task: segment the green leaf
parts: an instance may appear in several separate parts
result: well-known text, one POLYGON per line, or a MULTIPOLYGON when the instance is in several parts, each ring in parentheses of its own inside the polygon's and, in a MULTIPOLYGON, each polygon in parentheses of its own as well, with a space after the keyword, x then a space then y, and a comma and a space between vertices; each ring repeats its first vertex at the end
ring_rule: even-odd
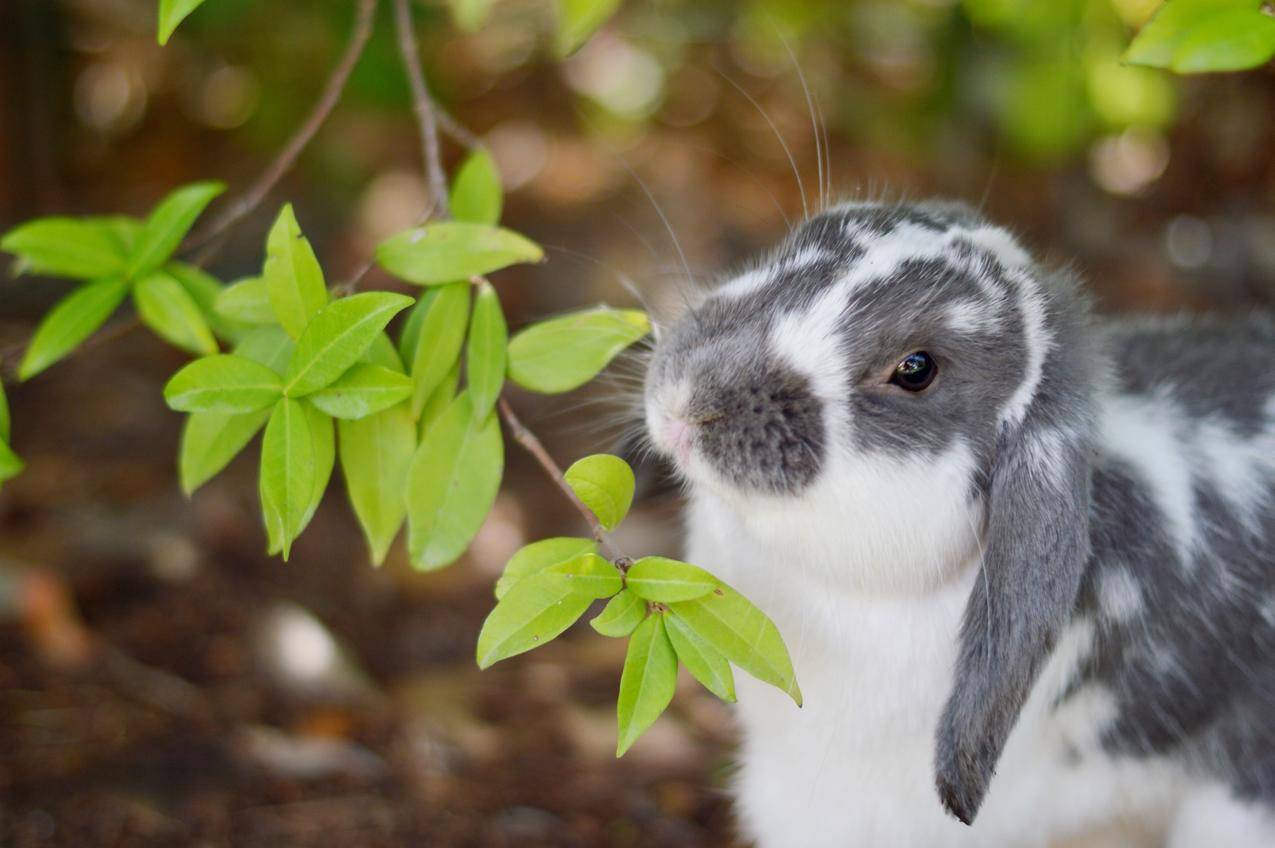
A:
POLYGON ((455 283, 440 288, 433 292, 428 306, 419 326, 418 340, 415 346, 411 363, 411 373, 414 385, 412 406, 414 415, 419 416, 433 391, 455 366, 463 343, 469 306, 468 283, 455 283))
POLYGON ((246 357, 230 354, 220 354, 197 359, 184 367, 171 378, 164 389, 164 396, 170 408, 185 412, 248 413, 272 406, 281 395, 280 377, 271 369, 246 357))
POLYGON ((314 460, 314 476, 310 499, 305 508, 298 534, 309 522, 317 510, 329 483, 336 459, 335 429, 333 419, 308 403, 302 403, 310 434, 314 460))
POLYGON ((349 499, 367 541, 373 564, 381 564, 406 516, 404 493, 408 470, 417 445, 415 424, 405 403, 358 420, 341 420, 337 422, 340 461, 349 499))
POLYGON ((122 230, 114 218, 80 219, 61 217, 50 217, 30 221, 15 228, 0 238, 0 249, 20 257, 20 269, 42 274, 88 280, 123 275, 127 262, 127 255, 121 242, 122 230))
POLYGON ((261 409, 251 413, 233 414, 205 412, 193 413, 187 417, 182 431, 179 452, 179 476, 182 489, 188 496, 226 467, 233 458, 239 454, 266 422, 270 415, 270 409, 261 409))
POLYGON ((623 588, 623 582, 617 569, 608 561, 595 553, 583 553, 569 560, 551 566, 540 573, 560 576, 573 585, 576 592, 588 595, 593 598, 607 598, 619 593, 623 588))
POLYGON ((6 482, 21 473, 24 468, 24 463, 11 448, 7 441, 0 440, 0 483, 6 482))
POLYGON ((724 656, 675 613, 670 612, 665 619, 667 633, 679 660, 698 681, 723 701, 734 702, 736 698, 733 675, 729 663, 724 656))
POLYGON ((579 498, 593 513, 607 530, 614 530, 626 515, 632 502, 635 485, 634 474, 626 462, 618 457, 605 454, 598 454, 586 457, 572 464, 565 473, 565 479, 579 498))
POLYGON ((361 359, 365 363, 377 365, 388 369, 398 374, 405 374, 403 363, 398 354, 394 344, 385 332, 380 332, 375 338, 361 359))
POLYGON ((694 600, 671 604, 669 608, 700 636, 734 664, 759 680, 775 686, 789 695, 800 707, 801 696, 787 650, 777 628, 759 609, 733 589, 723 584, 708 595, 694 600))
POLYGON ((1179 73, 1221 72, 1246 70, 1260 66, 1270 61, 1275 54, 1275 19, 1255 8, 1220 11, 1190 30, 1178 43, 1173 52, 1172 70, 1179 73))
POLYGON ((41 372, 64 357, 102 325, 116 309, 127 293, 128 287, 124 281, 113 279, 90 283, 82 286, 57 303, 42 320, 35 331, 19 368, 19 379, 26 380, 41 372))
POLYGON ((1161 6, 1154 16, 1143 26, 1124 54, 1123 60, 1133 64, 1167 68, 1173 65, 1175 53, 1183 39, 1211 17, 1220 12, 1238 9, 1256 12, 1258 7, 1256 0, 1170 0, 1161 6))
POLYGON ((130 257, 126 274, 130 278, 136 279, 157 269, 169 259, 208 204, 226 189, 223 184, 215 182, 201 182, 182 187, 169 194, 152 212, 146 220, 130 257))
POLYGON ((299 338, 284 386, 284 393, 291 397, 301 397, 329 385, 359 360, 394 316, 412 303, 412 299, 403 295, 387 292, 368 292, 337 300, 324 307, 312 318, 299 338))
POLYGON ((417 569, 432 570, 450 564, 462 554, 482 524, 497 494, 503 470, 503 443, 497 418, 493 415, 483 422, 474 420, 468 393, 458 396, 436 421, 414 456, 409 473, 407 492, 409 527, 409 550, 412 563, 417 569))
POLYGON ((458 27, 464 32, 471 33, 478 31, 486 21, 495 0, 450 0, 453 17, 458 27))
POLYGON ((472 153, 458 169, 452 187, 449 204, 452 216, 459 221, 490 225, 498 224, 501 216, 503 199, 500 173, 496 164, 489 152, 480 149, 472 153))
POLYGON ((377 250, 377 259, 383 268, 405 281, 420 285, 440 285, 494 272, 514 264, 541 261, 544 252, 534 242, 510 230, 483 224, 455 221, 430 224, 400 233, 381 243, 377 250))
POLYGON ((571 581, 563 579, 561 575, 537 574, 522 580, 509 589, 485 620, 478 639, 476 657, 479 668, 484 669, 499 661, 543 645, 562 633, 586 611, 594 600, 589 594, 577 592, 571 581))
POLYGON ((399 341, 397 347, 401 361, 409 367, 414 360, 416 348, 420 338, 420 332, 421 326, 438 291, 435 287, 424 291, 416 303, 408 313, 400 329, 399 341))
POLYGON ((166 45, 170 38, 181 22, 195 10, 203 4, 204 0, 160 0, 158 15, 158 27, 157 40, 160 45, 166 45))
POLYGON ((218 314, 215 308, 216 301, 225 288, 217 279, 197 267, 179 262, 171 262, 164 266, 164 270, 176 280, 197 305, 203 318, 214 335, 231 342, 239 342, 251 329, 243 323, 218 314))
POLYGON ((222 290, 215 301, 214 308, 217 314, 229 319, 247 324, 259 325, 276 323, 277 319, 271 303, 265 279, 261 277, 253 277, 237 281, 222 290))
POLYGON ((647 616, 647 603, 631 592, 622 591, 610 599, 600 614, 589 621, 595 632, 605 636, 619 638, 628 637, 647 616))
POLYGON ((295 351, 295 343, 279 326, 264 326, 249 330, 235 347, 234 353, 268 367, 281 377, 283 377, 295 351))
POLYGON ((557 0, 558 20, 558 29, 556 43, 556 51, 559 57, 567 57, 585 44, 594 33, 598 29, 618 10, 621 0, 557 0))
POLYGON ((316 460, 310 424, 302 403, 289 398, 281 398, 274 407, 267 424, 262 445, 259 486, 263 514, 272 546, 280 545, 285 561, 289 556, 292 542, 303 528, 312 499, 316 476, 316 460))
POLYGON ((269 297, 277 320, 293 339, 298 339, 313 316, 328 303, 328 296, 321 267, 309 243, 302 234, 291 206, 287 204, 282 209, 269 234, 267 242, 267 256, 263 271, 269 297))
POLYGON ((489 283, 485 282, 479 287, 475 300, 468 338, 466 369, 468 388, 473 400, 475 418, 484 418, 494 407, 503 387, 506 369, 507 329, 497 293, 489 283))
POLYGON ((331 416, 341 419, 357 420, 389 408, 409 397, 412 392, 412 383, 406 375, 381 366, 367 363, 357 363, 335 381, 324 388, 310 395, 309 399, 314 406, 331 416))
POLYGON ((667 708, 675 692, 677 679, 677 657, 666 633, 663 615, 650 615, 638 626, 630 638, 621 680, 617 707, 618 729, 617 757, 621 757, 667 708))
POLYGON ((196 355, 205 355, 218 352, 217 343, 198 305, 177 280, 165 271, 159 271, 148 275, 134 286, 133 295, 139 318, 159 336, 173 345, 196 355))
POLYGON ((420 413, 418 421, 418 432, 421 440, 425 439, 430 429, 445 410, 449 407, 456 397, 460 378, 460 363, 458 359, 442 382, 433 390, 420 413))
POLYGON ((662 557, 651 556, 641 558, 631 566, 626 576, 626 582, 629 589, 646 600, 659 603, 669 603, 692 600, 706 595, 720 587, 721 583, 707 571, 686 563, 662 557))
POLYGON ((597 552, 597 543, 591 539, 571 537, 553 537, 528 544, 515 553, 506 566, 502 575, 495 585, 495 595, 498 600, 515 584, 525 578, 583 554, 597 552))
POLYGON ((645 314, 636 310, 615 310, 603 307, 574 313, 532 325, 515 335, 508 346, 509 378, 532 391, 551 394, 569 391, 589 381, 623 350, 647 334, 651 326, 645 314))

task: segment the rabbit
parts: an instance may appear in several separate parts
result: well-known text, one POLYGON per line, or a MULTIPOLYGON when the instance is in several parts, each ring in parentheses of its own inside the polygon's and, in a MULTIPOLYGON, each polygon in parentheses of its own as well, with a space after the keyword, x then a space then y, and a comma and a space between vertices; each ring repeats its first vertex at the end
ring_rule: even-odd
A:
POLYGON ((1275 367, 1275 322, 1267 315, 1098 320, 1075 275, 1036 263, 1014 236, 958 202, 847 203, 807 219, 763 260, 719 286, 658 333, 645 377, 644 420, 653 448, 673 465, 687 491, 687 558, 734 586, 771 616, 786 639, 805 698, 800 710, 781 692, 741 675, 735 711, 743 734, 732 791, 741 833, 763 848, 1045 846, 1112 822, 1145 822, 1173 848, 1275 846, 1275 367))

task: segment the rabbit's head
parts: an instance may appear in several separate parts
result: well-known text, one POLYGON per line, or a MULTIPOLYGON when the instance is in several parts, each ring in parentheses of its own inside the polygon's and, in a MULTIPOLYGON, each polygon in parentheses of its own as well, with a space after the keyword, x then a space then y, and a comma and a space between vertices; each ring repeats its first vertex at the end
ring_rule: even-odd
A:
POLYGON ((726 282, 661 334, 646 379, 646 418, 651 439, 691 487, 737 508, 750 530, 790 542, 794 557, 811 550, 838 567, 823 579, 880 591, 923 592, 973 567, 982 567, 966 607, 958 665, 937 738, 936 767, 940 797, 951 812, 968 823, 975 816, 1008 735, 1047 654, 1073 608, 1089 547, 1088 514, 1094 384, 1102 367, 1088 325, 1088 307, 1070 277, 1041 270, 1009 234, 956 203, 912 205, 850 204, 807 220, 756 267, 726 282))

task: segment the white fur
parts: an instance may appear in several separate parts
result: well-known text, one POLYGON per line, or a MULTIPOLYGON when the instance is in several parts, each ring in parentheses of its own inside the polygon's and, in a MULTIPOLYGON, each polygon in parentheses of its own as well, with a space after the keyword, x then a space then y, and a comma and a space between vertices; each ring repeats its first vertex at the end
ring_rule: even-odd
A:
POLYGON ((1107 451, 1130 464, 1146 485, 1165 517, 1184 564, 1189 566, 1194 560, 1192 554, 1199 542, 1191 469, 1186 446, 1176 432, 1177 423, 1186 420, 1164 392, 1153 397, 1113 396, 1104 404, 1099 421, 1101 439, 1107 451))

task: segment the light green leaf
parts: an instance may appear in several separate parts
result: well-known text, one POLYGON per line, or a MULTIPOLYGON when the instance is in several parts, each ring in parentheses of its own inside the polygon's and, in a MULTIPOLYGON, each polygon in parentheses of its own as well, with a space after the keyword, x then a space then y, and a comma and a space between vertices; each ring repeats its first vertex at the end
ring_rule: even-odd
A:
POLYGON ((560 576, 573 585, 576 592, 588 595, 593 598, 607 598, 619 593, 623 588, 623 582, 617 569, 608 561, 595 553, 584 553, 564 562, 549 567, 540 573, 560 576))
POLYGON ((734 679, 729 663, 724 656, 675 613, 671 612, 665 618, 666 631, 680 661, 697 680, 719 698, 733 703, 736 699, 734 679))
POLYGON ((621 680, 617 707, 618 729, 617 757, 621 757, 667 708, 675 692, 677 677, 677 657, 666 633, 663 615, 650 615, 638 626, 630 638, 621 680))
POLYGON ((218 314, 215 308, 216 301, 225 288, 217 279, 197 267, 179 262, 169 262, 164 268, 182 287, 196 304, 207 325, 215 336, 230 342, 238 342, 246 335, 250 328, 244 324, 218 314))
POLYGON ((471 33, 478 31, 487 19, 495 0, 450 0, 454 20, 459 28, 464 32, 471 33))
POLYGON ((475 299, 468 337, 466 363, 466 376, 476 418, 484 418, 493 409, 503 387, 506 369, 507 328, 496 291, 485 281, 479 288, 475 299))
POLYGON ((647 334, 651 326, 644 312, 633 310, 615 310, 604 307, 578 312, 532 325, 515 335, 508 346, 509 378, 526 388, 541 393, 560 393, 579 387, 594 377, 620 352, 647 334))
POLYGON ((651 556, 641 558, 631 566, 626 576, 626 584, 631 591, 650 602, 667 603, 692 600, 705 595, 720 587, 720 582, 705 570, 686 563, 662 557, 651 556))
POLYGON ((417 447, 415 424, 405 403, 358 420, 337 421, 340 461, 349 499, 368 543, 372 562, 381 565, 406 516, 404 493, 408 470, 417 447))
POLYGON ((414 360, 416 348, 420 338, 420 332, 421 326, 439 289, 431 288, 425 290, 409 312, 400 329, 400 334, 397 348, 401 360, 405 365, 410 366, 414 360))
POLYGON ((20 257, 19 269, 42 274, 88 280, 122 275, 127 265, 127 255, 121 242, 123 230, 114 218, 79 219, 64 217, 40 218, 20 225, 0 238, 0 249, 20 257))
POLYGON ((272 406, 281 395, 280 377, 271 369, 246 357, 230 354, 221 354, 198 359, 185 366, 172 377, 164 388, 164 396, 170 408, 185 412, 248 413, 272 406))
POLYGON ((611 598, 600 614, 590 620, 590 624, 598 634, 610 637, 621 638, 629 636, 647 616, 647 603, 630 591, 622 591, 611 598))
POLYGON ((11 448, 7 441, 0 440, 0 483, 6 482, 21 473, 24 468, 24 463, 11 448))
POLYGON ((408 398, 412 391, 412 383, 406 375, 381 366, 367 363, 357 363, 335 381, 324 388, 310 395, 309 399, 314 406, 331 416, 341 419, 357 420, 386 409, 408 398))
POLYGON ((593 513, 607 530, 613 530, 625 517, 632 502, 635 485, 634 474, 626 462, 618 457, 605 454, 598 454, 586 457, 572 464, 565 473, 565 479, 579 498, 593 513))
POLYGON ((587 610, 594 600, 589 594, 575 591, 572 583, 559 575, 537 574, 517 582, 497 604, 484 622, 477 644, 477 664, 483 670, 496 662, 543 645, 564 632, 587 610))
POLYGON ((235 347, 234 353, 259 363, 268 367, 281 377, 285 374, 295 350, 295 342, 277 325, 255 327, 248 331, 235 347))
POLYGON ((433 391, 455 366, 463 343, 469 306, 469 286, 463 282, 440 287, 433 292, 427 309, 419 326, 419 337, 411 363, 411 373, 414 385, 412 406, 414 414, 419 416, 433 391))
POLYGON ((35 331, 19 368, 19 377, 23 380, 31 378, 64 357, 102 325, 116 309, 127 293, 127 283, 121 280, 113 279, 89 283, 80 287, 56 304, 42 320, 35 331))
POLYGON ((1123 57, 1124 61, 1134 64, 1168 68, 1172 66, 1175 53, 1183 39, 1211 17, 1220 12, 1238 9, 1256 12, 1258 7, 1256 0, 1170 0, 1163 4, 1152 18, 1144 25, 1130 44, 1123 57))
POLYGON ((412 303, 412 299, 403 295, 387 292, 368 292, 337 300, 322 308, 310 321, 299 339, 284 385, 284 393, 291 397, 301 397, 329 385, 359 360, 393 317, 412 303))
POLYGON ((383 268, 405 281, 420 285, 440 285, 494 272, 514 264, 541 261, 544 253, 538 245, 513 231, 489 225, 456 221, 434 223, 400 233, 381 243, 377 250, 377 259, 383 268))
POLYGON ((328 485, 336 460, 335 428, 333 419, 308 403, 302 403, 310 433, 314 459, 314 476, 310 499, 304 511, 300 528, 307 526, 319 506, 328 485))
POLYGON ((473 419, 471 402, 467 393, 456 398, 435 423, 415 454, 409 472, 407 495, 409 526, 409 550, 412 564, 420 570, 433 570, 449 564, 462 554, 482 524, 497 494, 503 470, 503 447, 498 420, 494 414, 482 423, 473 419))
POLYGON ((269 298, 278 321, 293 339, 299 338, 312 317, 328 303, 328 296, 321 267, 308 241, 303 237, 291 205, 287 204, 282 209, 269 234, 267 242, 267 256, 263 272, 269 298))
POLYGON ((1178 43, 1173 52, 1172 70, 1179 73, 1225 72, 1251 69, 1269 62, 1275 54, 1275 19, 1256 8, 1238 8, 1217 12, 1185 34, 1178 43))
POLYGON ((217 314, 234 321, 255 325, 276 323, 277 319, 270 299, 265 279, 261 277, 253 277, 240 280, 224 288, 217 297, 214 307, 217 314))
POLYGON ((217 343, 198 305, 177 280, 163 270, 148 275, 134 286, 133 295, 139 318, 159 336, 175 346, 197 355, 217 353, 217 343))
POLYGON ((557 0, 558 20, 558 30, 556 42, 556 51, 559 57, 567 57, 585 44, 593 34, 598 29, 618 10, 621 0, 557 0))
POLYGON ((458 169, 452 187, 449 204, 452 216, 459 221, 490 225, 496 225, 500 220, 503 201, 501 179, 497 165, 488 151, 480 149, 472 153, 458 169))
POLYGON ((223 469, 251 440, 271 416, 268 408, 249 413, 233 414, 205 412, 193 413, 188 416, 182 430, 179 452, 179 476, 182 489, 188 496, 223 469))
POLYGON ((400 374, 406 374, 405 369, 393 342, 385 332, 380 332, 375 338, 361 359, 364 363, 378 365, 400 374))
POLYGON ((126 276, 137 279, 160 267, 169 259, 208 204, 226 189, 223 183, 212 182, 201 182, 182 187, 169 194, 152 212, 145 222, 129 260, 126 276))
POLYGON ((313 496, 316 477, 316 461, 310 424, 302 403, 289 398, 281 398, 274 407, 267 424, 262 445, 259 486, 263 515, 272 547, 278 544, 286 561, 289 556, 292 542, 303 528, 313 496))
POLYGON ((173 33, 184 19, 203 4, 204 0, 160 0, 158 16, 158 27, 157 40, 160 45, 166 45, 173 33))
POLYGON ((420 413, 418 421, 418 433, 421 440, 425 439, 430 429, 445 410, 449 407, 456 397, 460 378, 460 363, 458 359, 443 380, 433 391, 420 413))
POLYGON ((525 578, 583 554, 596 552, 598 543, 591 539, 568 537, 553 537, 528 544, 522 548, 510 559, 495 586, 495 595, 499 600, 515 584, 525 578))
POLYGON ((800 706, 801 696, 787 650, 777 628, 760 610, 736 591, 724 585, 699 599, 671 604, 669 608, 698 634, 731 662, 757 679, 775 686, 789 695, 800 706))

